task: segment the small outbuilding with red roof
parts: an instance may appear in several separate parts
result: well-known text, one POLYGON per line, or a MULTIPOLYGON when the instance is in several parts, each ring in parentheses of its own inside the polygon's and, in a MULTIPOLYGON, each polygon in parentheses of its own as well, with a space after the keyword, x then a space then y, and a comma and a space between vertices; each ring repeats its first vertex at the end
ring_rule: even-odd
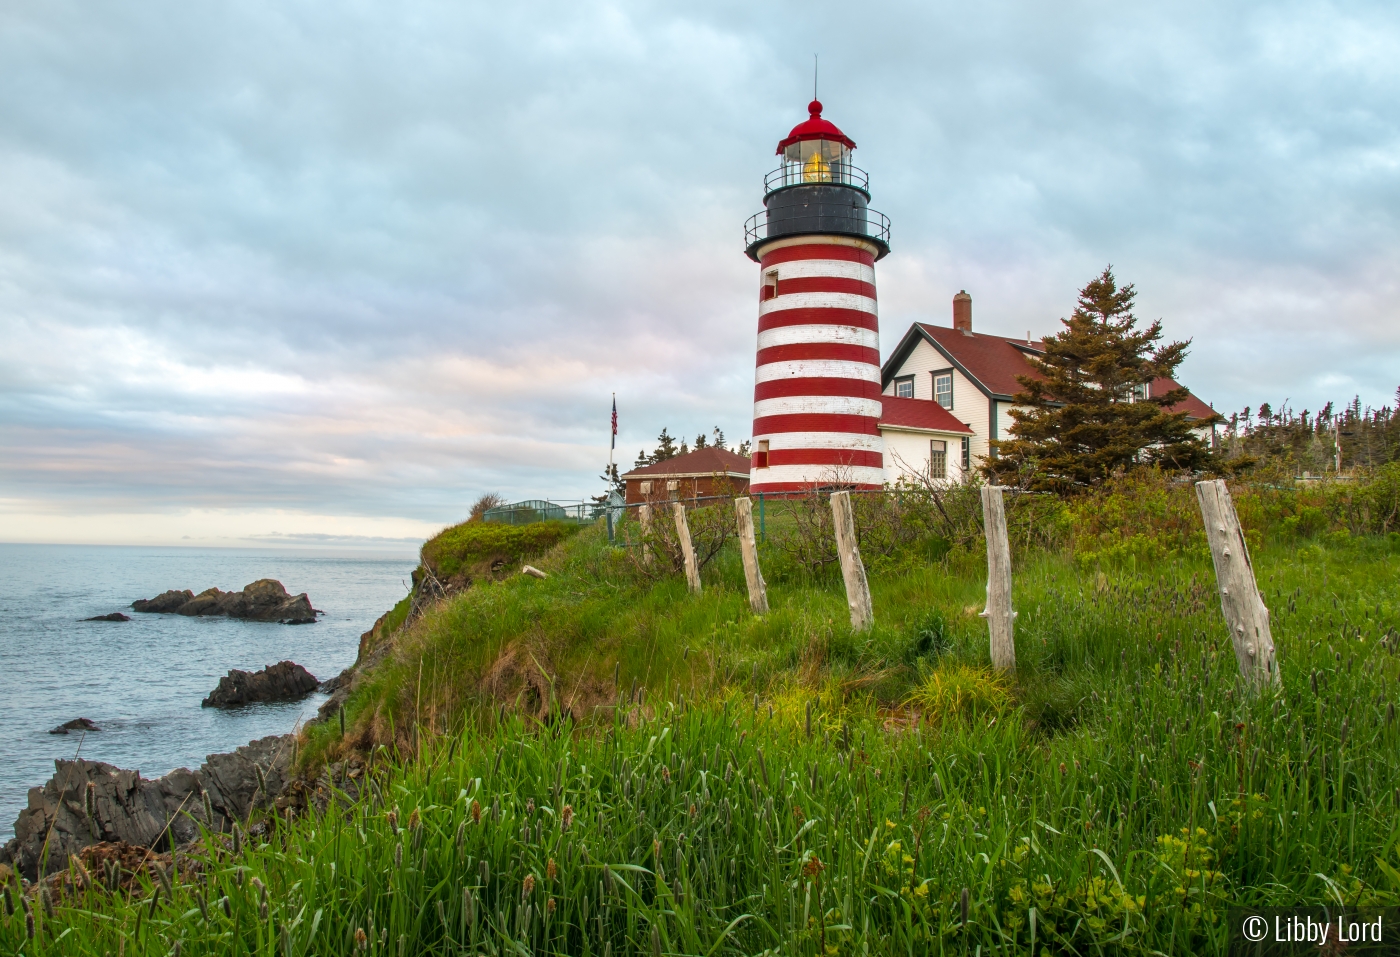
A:
POLYGON ((621 477, 625 483, 625 502, 629 505, 671 500, 690 501, 715 495, 743 495, 748 491, 750 460, 719 446, 711 446, 626 472, 621 477))

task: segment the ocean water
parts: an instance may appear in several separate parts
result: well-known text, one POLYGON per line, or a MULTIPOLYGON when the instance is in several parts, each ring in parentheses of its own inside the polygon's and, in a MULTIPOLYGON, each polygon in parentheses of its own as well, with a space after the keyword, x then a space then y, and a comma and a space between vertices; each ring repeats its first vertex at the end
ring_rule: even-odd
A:
POLYGON ((0 544, 0 844, 12 837, 14 820, 27 803, 27 789, 48 781, 57 758, 83 757, 137 770, 151 779, 178 767, 197 768, 207 754, 230 750, 260 736, 287 732, 312 716, 325 697, 319 694, 291 703, 253 705, 232 711, 201 707, 200 702, 230 668, 253 670, 287 658, 304 666, 323 681, 354 662, 359 636, 404 595, 417 555, 408 549, 398 553, 0 544), (173 588, 237 590, 262 577, 280 580, 291 594, 307 592, 315 608, 325 611, 316 624, 299 626, 170 615, 138 615, 129 609, 130 602, 173 588), (90 734, 49 735, 48 730, 77 716, 91 719, 103 730, 90 734), (85 622, 80 619, 116 611, 132 615, 129 622, 85 622))

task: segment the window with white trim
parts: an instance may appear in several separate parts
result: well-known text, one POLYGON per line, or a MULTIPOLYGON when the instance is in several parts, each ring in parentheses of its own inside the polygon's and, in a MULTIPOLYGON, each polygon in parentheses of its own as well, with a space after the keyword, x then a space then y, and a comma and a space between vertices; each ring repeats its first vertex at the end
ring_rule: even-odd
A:
POLYGON ((652 482, 648 480, 649 481, 643 481, 639 483, 639 494, 650 494, 652 490, 652 482))
POLYGON ((1141 383, 1133 386, 1131 390, 1131 402, 1137 402, 1146 401, 1149 396, 1149 387, 1147 383, 1141 383))
POLYGON ((668 492, 673 492, 678 490, 679 484, 678 480, 668 480, 666 484, 668 492))
POLYGON ((934 374, 934 399, 938 404, 946 409, 954 408, 953 389, 953 374, 949 373, 934 374))
POLYGON ((947 440, 930 440, 929 479, 945 479, 947 475, 947 440))
POLYGON ((961 442, 962 442, 961 455, 961 466, 964 473, 971 471, 971 436, 963 436, 961 442))
POLYGON ((914 398, 915 381, 913 376, 908 376, 896 380, 894 384, 895 386, 895 396, 902 398, 914 398))

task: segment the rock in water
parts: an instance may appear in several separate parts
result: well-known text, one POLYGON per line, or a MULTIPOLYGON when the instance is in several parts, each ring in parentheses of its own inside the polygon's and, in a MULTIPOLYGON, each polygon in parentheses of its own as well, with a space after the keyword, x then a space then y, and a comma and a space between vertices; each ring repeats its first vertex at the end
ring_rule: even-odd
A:
POLYGON ((87 732, 96 732, 101 730, 94 722, 86 718, 80 717, 64 723, 49 731, 50 734, 59 735, 65 735, 74 731, 87 732))
POLYGON ((189 616, 224 616, 233 618, 294 624, 314 623, 317 612, 305 593, 295 596, 289 595, 282 584, 276 580, 264 579, 253 582, 238 592, 223 592, 215 586, 196 595, 189 590, 171 590, 151 599, 134 601, 132 607, 135 611, 145 613, 172 613, 189 616))
POLYGON ((234 669, 221 679, 217 687, 201 704, 205 707, 234 707, 255 702, 294 700, 316 690, 319 682, 304 667, 289 661, 283 661, 253 673, 234 669))
POLYGON ((15 837, 0 850, 0 865, 11 864, 30 880, 38 879, 42 860, 46 875, 67 868, 69 857, 83 848, 107 840, 163 850, 200 838, 200 825, 216 832, 230 832, 232 822, 247 822, 254 807, 269 807, 290 781, 295 741, 294 735, 264 737, 230 753, 209 755, 198 772, 180 768, 156 780, 141 779, 139 772, 85 760, 56 760, 56 773, 43 788, 30 788, 27 808, 15 820, 15 837), (208 794, 213 820, 205 820, 204 793, 208 794), (259 770, 267 791, 260 789, 259 770))
POLYGON ((109 614, 91 617, 82 620, 85 621, 99 621, 122 622, 131 621, 130 617, 120 612, 115 612, 109 614))
POLYGON ((143 613, 170 613, 192 600, 194 596, 192 592, 188 590, 179 591, 175 590, 169 590, 149 600, 138 600, 132 603, 132 607, 135 611, 143 613))

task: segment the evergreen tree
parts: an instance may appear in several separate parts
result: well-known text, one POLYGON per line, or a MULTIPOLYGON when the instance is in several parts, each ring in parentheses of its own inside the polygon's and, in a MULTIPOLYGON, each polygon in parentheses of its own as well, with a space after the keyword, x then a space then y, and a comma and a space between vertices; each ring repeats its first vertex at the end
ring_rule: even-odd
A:
POLYGON ((701 450, 707 447, 707 436, 703 432, 697 435, 694 446, 695 451, 701 450))
POLYGON ((673 458, 680 453, 676 446, 674 437, 670 436, 667 428, 664 427, 658 438, 658 446, 651 455, 650 465, 673 458))
POLYGON ((1060 332, 1045 339, 1043 356, 1029 357, 1035 374, 1016 377, 1023 391, 1016 395, 1010 439, 996 444, 997 455, 982 470, 1003 483, 1023 485, 1035 490, 1062 491, 1096 485, 1114 473, 1140 463, 1171 469, 1200 469, 1210 462, 1210 450, 1192 431, 1204 422, 1189 423, 1186 414, 1169 410, 1189 396, 1181 387, 1134 401, 1134 388, 1172 375, 1185 357, 1189 342, 1163 343, 1160 320, 1140 329, 1132 311, 1136 293, 1131 283, 1119 288, 1110 267, 1080 290, 1077 307, 1060 332))

